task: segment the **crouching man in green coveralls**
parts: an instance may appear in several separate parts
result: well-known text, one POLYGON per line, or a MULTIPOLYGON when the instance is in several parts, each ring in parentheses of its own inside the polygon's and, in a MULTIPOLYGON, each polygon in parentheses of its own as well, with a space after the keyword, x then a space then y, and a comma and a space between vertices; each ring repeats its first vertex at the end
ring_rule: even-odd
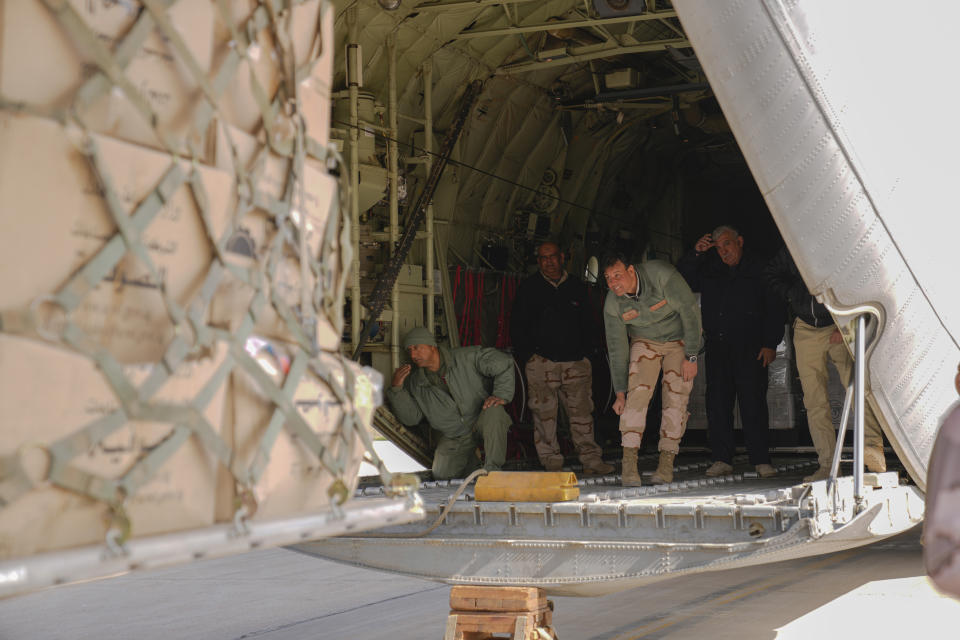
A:
POLYGON ((485 454, 484 468, 489 471, 500 469, 506 457, 507 433, 512 421, 502 406, 513 398, 515 384, 514 363, 510 356, 496 349, 473 346, 450 349, 438 347, 434 337, 426 328, 413 328, 405 337, 403 344, 415 366, 403 365, 394 372, 391 386, 386 393, 387 400, 397 418, 408 426, 415 426, 425 417, 432 428, 440 433, 432 465, 434 479, 463 478, 480 466, 475 450, 482 441, 485 454), (492 392, 489 381, 492 377, 492 392))
POLYGON ((624 255, 610 254, 604 257, 601 267, 610 290, 605 300, 603 312, 613 387, 616 394, 613 410, 620 418, 623 452, 622 482, 624 486, 640 486, 640 477, 637 467, 637 456, 646 423, 647 411, 661 368, 663 372, 662 391, 662 412, 659 445, 660 457, 658 466, 652 477, 653 484, 670 483, 673 478, 673 465, 688 418, 687 405, 697 371, 697 355, 701 346, 701 315, 695 297, 684 279, 670 263, 657 260, 635 265, 629 263, 624 255))

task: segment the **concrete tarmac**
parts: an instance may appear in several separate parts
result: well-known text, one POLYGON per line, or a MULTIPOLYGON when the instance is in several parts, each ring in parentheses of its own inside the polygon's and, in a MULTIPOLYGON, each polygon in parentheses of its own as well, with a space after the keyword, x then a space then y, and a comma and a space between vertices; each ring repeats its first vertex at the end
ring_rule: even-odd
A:
MULTIPOLYGON (((0 602, 0 640, 156 639, 263 640, 325 639, 338 640, 441 640, 448 611, 448 585, 350 567, 278 548, 56 588, 0 602)), ((812 558, 677 578, 598 598, 555 597, 555 629, 563 640, 705 639, 714 640, 818 639, 849 638, 910 640, 960 637, 960 602, 937 593, 923 573, 919 526, 903 535, 873 545, 812 558)))

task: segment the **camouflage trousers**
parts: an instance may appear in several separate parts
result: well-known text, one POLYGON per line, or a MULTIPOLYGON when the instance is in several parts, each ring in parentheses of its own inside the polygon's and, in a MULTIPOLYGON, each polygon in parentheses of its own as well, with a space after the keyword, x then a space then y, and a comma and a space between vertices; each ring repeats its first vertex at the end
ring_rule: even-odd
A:
POLYGON ((686 356, 682 341, 660 342, 633 338, 630 349, 628 386, 625 409, 619 421, 623 447, 639 447, 646 423, 648 409, 661 367, 663 371, 662 394, 662 409, 659 450, 675 453, 679 452, 679 443, 685 431, 688 417, 687 406, 694 380, 684 382, 680 369, 686 356))
MULTIPOLYGON (((794 323, 794 346, 809 428, 820 466, 827 467, 831 466, 837 437, 828 394, 828 358, 835 365, 842 384, 848 385, 852 374, 852 359, 844 343, 830 344, 830 337, 836 326, 814 327, 797 318, 794 323)), ((867 402, 864 414, 864 444, 866 448, 883 448, 882 431, 875 414, 867 402)))
POLYGON ((586 466, 594 466, 600 463, 602 450, 594 439, 594 429, 592 391, 592 366, 587 358, 570 362, 555 362, 534 354, 525 366, 529 397, 528 404, 534 419, 534 439, 538 457, 545 467, 551 462, 562 463, 563 459, 557 438, 558 399, 563 405, 569 419, 571 438, 581 461, 586 466))

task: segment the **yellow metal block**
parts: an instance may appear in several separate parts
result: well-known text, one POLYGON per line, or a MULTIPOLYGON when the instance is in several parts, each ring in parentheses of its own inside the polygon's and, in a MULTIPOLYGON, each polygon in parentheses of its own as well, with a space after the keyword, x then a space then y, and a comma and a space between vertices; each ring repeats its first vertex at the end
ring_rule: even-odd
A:
POLYGON ((554 502, 574 500, 580 496, 575 474, 571 472, 509 472, 495 471, 478 479, 475 489, 475 501, 522 502, 554 502))

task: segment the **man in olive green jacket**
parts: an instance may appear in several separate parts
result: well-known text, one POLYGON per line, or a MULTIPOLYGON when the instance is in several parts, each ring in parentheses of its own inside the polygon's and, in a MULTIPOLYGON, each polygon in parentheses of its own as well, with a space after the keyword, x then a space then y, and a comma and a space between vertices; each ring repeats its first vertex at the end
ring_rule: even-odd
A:
POLYGON ((497 349, 473 346, 450 349, 437 346, 434 336, 426 328, 413 328, 405 337, 404 345, 417 369, 405 364, 394 372, 392 386, 386 391, 386 398, 397 418, 408 426, 415 426, 425 417, 432 428, 440 433, 432 465, 435 480, 464 477, 480 466, 475 451, 479 443, 483 443, 485 455, 484 468, 490 471, 500 469, 505 460, 507 431, 513 422, 502 407, 513 398, 515 383, 513 358, 497 349), (488 378, 492 378, 492 393, 490 389, 488 378))
POLYGON ((663 372, 661 429, 659 442, 660 460, 651 480, 655 484, 672 482, 673 465, 688 418, 687 405, 697 371, 697 356, 701 346, 701 315, 695 297, 684 279, 670 263, 656 260, 631 265, 623 255, 611 254, 605 257, 601 266, 609 289, 604 305, 604 319, 612 382, 616 396, 613 409, 619 415, 623 449, 623 486, 640 486, 640 476, 637 469, 637 455, 646 423, 646 414, 661 368, 663 372))

